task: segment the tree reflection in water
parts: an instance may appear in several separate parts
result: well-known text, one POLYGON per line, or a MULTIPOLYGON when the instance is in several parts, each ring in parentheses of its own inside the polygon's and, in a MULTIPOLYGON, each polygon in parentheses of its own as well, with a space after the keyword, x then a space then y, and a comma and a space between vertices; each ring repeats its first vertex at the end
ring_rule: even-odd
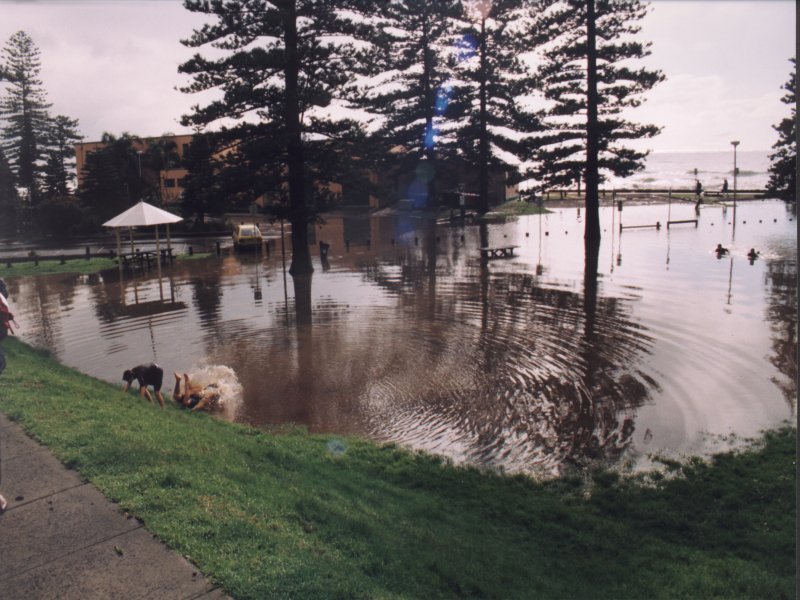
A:
MULTIPOLYGON (((366 259, 361 265, 362 277, 393 292, 400 312, 412 311, 416 331, 387 331, 386 324, 375 325, 381 338, 357 345, 333 338, 348 336, 342 327, 328 329, 312 342, 310 281, 295 280, 298 372, 280 384, 276 394, 287 393, 306 407, 303 423, 327 422, 323 414, 331 410, 360 414, 375 437, 395 440, 481 464, 550 475, 572 465, 581 465, 589 461, 615 462, 632 441, 634 410, 645 402, 656 382, 635 368, 652 344, 646 333, 629 319, 624 302, 598 294, 597 254, 588 258, 582 294, 565 289, 539 286, 538 276, 517 272, 494 274, 485 258, 469 263, 478 270, 478 277, 466 277, 455 283, 448 277, 442 287, 459 286, 458 298, 437 287, 437 277, 451 275, 449 262, 437 263, 436 234, 423 238, 421 248, 400 253, 397 266, 366 259), (345 383, 341 380, 344 372, 353 377, 345 383), (333 355, 344 350, 348 357, 333 355)), ((479 230, 482 246, 489 244, 485 224, 479 230)), ((315 330, 325 321, 326 306, 315 319, 315 330)))
MULTIPOLYGON (((597 267, 590 253, 582 266, 575 238, 549 237, 549 245, 520 239, 525 223, 458 228, 415 222, 402 215, 395 219, 363 219, 348 230, 336 219, 320 230, 319 240, 330 244, 330 270, 283 284, 281 258, 233 255, 174 263, 162 288, 150 274, 138 274, 121 281, 113 275, 11 279, 8 284, 23 327, 19 335, 92 375, 117 381, 119 368, 159 357, 168 369, 189 369, 206 364, 231 366, 244 387, 242 409, 234 418, 258 426, 296 422, 314 431, 364 435, 487 466, 547 475, 592 462, 611 463, 625 456, 635 432, 636 444, 648 442, 645 422, 665 448, 677 447, 707 426, 746 425, 753 410, 766 410, 765 424, 787 413, 784 395, 794 408, 796 388, 796 236, 778 230, 744 230, 763 253, 754 266, 736 269, 731 283, 728 265, 686 243, 671 246, 669 280, 648 261, 648 249, 659 237, 628 237, 630 263, 615 274, 597 267), (523 243, 513 260, 481 260, 477 248, 507 238, 523 243), (731 284, 739 302, 719 315, 731 284), (771 331, 764 335, 765 314, 771 331)), ((703 248, 716 231, 683 232, 703 248)), ((611 247, 612 267, 619 247, 611 247)))
POLYGON ((780 389, 793 411, 796 411, 797 387, 797 312, 798 308, 797 291, 797 260, 782 258, 767 261, 765 279, 767 295, 767 316, 772 334, 772 353, 768 358, 779 372, 785 376, 785 380, 772 379, 780 389))

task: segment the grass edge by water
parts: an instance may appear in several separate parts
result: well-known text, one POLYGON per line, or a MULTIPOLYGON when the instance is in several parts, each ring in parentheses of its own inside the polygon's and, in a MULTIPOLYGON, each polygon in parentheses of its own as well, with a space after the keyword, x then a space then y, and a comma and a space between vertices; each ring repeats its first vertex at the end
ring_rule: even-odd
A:
POLYGON ((351 438, 311 435, 295 428, 277 435, 170 408, 162 411, 108 384, 81 374, 13 339, 7 343, 8 369, 0 378, 0 409, 144 524, 239 599, 280 595, 290 597, 525 597, 529 592, 541 597, 598 597, 651 595, 657 597, 794 596, 794 494, 796 430, 788 427, 765 435, 759 447, 742 452, 722 454, 708 462, 694 460, 670 465, 678 477, 619 480, 614 473, 594 473, 590 497, 580 480, 572 478, 541 484, 520 476, 506 477, 453 466, 434 457, 351 438), (781 558, 771 561, 765 556, 774 552, 781 558))

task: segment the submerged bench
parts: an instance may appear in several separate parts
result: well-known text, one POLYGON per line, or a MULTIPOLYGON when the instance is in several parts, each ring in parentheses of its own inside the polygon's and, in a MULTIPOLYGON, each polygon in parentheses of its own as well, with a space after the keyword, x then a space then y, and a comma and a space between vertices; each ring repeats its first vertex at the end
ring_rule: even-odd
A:
POLYGON ((506 245, 508 246, 490 247, 484 247, 480 248, 481 257, 488 258, 497 258, 513 256, 515 247, 516 248, 520 247, 516 245, 506 245))
POLYGON ((660 221, 654 224, 632 225, 627 225, 623 226, 621 223, 619 227, 620 232, 625 229, 632 229, 651 228, 655 228, 660 231, 661 225, 660 221))
POLYGON ((687 220, 678 220, 668 221, 667 223, 667 227, 668 229, 671 225, 678 224, 686 224, 691 223, 695 225, 696 226, 698 226, 698 220, 696 219, 689 219, 687 220))

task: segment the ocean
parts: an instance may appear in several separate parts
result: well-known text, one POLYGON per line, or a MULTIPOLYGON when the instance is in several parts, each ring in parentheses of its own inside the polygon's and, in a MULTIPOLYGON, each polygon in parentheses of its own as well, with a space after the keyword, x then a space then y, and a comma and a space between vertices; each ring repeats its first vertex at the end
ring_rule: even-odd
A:
MULTIPOLYGON (((663 189, 693 189, 695 185, 695 169, 697 169, 697 177, 706 191, 717 191, 721 189, 724 179, 728 179, 729 189, 733 190, 733 149, 726 152, 653 152, 648 156, 644 170, 624 179, 611 177, 600 186, 607 189, 614 188, 663 189)), ((737 190, 763 190, 769 179, 768 169, 770 164, 769 151, 737 151, 737 165, 739 172, 737 179, 737 190)))

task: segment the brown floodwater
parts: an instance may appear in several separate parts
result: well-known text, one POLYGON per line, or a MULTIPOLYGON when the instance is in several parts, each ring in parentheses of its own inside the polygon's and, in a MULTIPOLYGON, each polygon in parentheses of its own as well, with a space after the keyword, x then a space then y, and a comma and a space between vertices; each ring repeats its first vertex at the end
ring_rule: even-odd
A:
POLYGON ((120 385, 122 370, 152 360, 168 371, 211 373, 223 366, 233 370, 241 388, 221 416, 257 426, 300 424, 317 433, 355 434, 444 455, 455 461, 547 477, 596 461, 625 468, 647 466, 651 453, 704 453, 718 448, 722 435, 750 436, 793 417, 796 409, 797 306, 796 221, 792 208, 779 201, 738 203, 735 224, 733 207, 703 206, 697 224, 618 231, 618 224, 642 225, 696 217, 693 204, 626 206, 621 214, 610 206, 601 210, 603 238, 596 268, 584 258, 582 212, 575 207, 498 224, 450 226, 402 215, 333 217, 313 231, 315 273, 297 280, 284 273, 279 240, 269 256, 231 254, 175 263, 158 280, 155 271, 121 279, 116 271, 85 276, 61 275, 8 280, 22 339, 52 351, 59 360, 88 374, 120 385), (482 260, 478 247, 517 244, 513 258, 482 260), (331 244, 327 261, 319 260, 317 241, 331 244), (719 242, 731 252, 719 259, 713 250, 719 242), (752 264, 745 255, 752 246, 762 253, 752 264))

